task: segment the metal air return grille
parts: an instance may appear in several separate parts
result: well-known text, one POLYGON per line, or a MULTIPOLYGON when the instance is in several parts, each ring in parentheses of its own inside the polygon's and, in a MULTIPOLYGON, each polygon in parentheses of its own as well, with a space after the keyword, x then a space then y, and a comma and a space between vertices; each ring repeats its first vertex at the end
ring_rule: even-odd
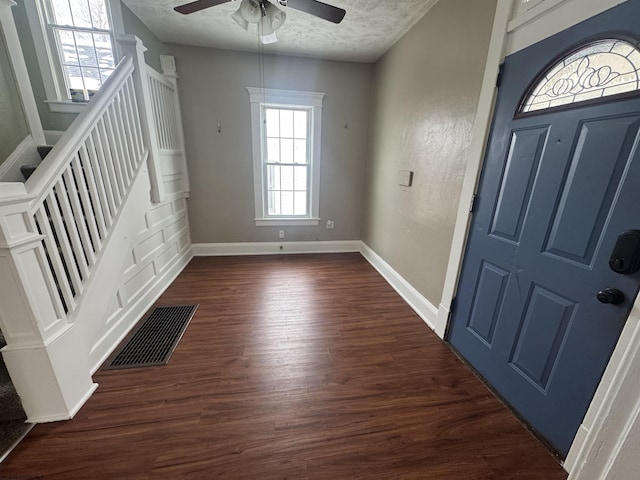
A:
POLYGON ((162 365, 167 363, 199 305, 181 305, 179 306, 157 307, 143 322, 133 336, 121 347, 116 352, 113 359, 105 369, 115 369, 162 365))

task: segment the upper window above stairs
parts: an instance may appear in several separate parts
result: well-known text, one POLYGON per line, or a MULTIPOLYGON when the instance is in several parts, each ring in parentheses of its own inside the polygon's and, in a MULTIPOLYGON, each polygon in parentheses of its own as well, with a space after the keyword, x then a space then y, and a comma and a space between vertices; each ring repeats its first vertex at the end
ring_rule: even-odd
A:
POLYGON ((70 112, 78 112, 100 87, 113 71, 117 62, 114 47, 114 24, 111 6, 108 0, 36 0, 25 3, 30 23, 48 102, 53 111, 70 112))

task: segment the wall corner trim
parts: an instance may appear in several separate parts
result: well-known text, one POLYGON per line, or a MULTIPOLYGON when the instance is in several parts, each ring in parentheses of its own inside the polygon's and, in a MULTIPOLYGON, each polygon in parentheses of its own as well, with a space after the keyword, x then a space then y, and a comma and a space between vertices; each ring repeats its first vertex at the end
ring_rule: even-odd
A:
POLYGON ((362 241, 361 248, 361 254, 383 277, 392 287, 423 320, 433 331, 437 323, 438 313, 438 308, 432 304, 416 289, 372 249, 362 241))

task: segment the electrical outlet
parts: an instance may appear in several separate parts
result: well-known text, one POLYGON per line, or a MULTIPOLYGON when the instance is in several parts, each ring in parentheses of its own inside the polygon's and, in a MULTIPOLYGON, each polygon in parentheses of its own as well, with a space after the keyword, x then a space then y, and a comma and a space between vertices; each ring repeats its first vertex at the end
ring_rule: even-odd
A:
POLYGON ((285 234, 284 230, 279 230, 279 239, 283 239, 285 238, 285 234))
POLYGON ((326 223, 326 229, 334 229, 335 224, 333 220, 327 220, 326 223))

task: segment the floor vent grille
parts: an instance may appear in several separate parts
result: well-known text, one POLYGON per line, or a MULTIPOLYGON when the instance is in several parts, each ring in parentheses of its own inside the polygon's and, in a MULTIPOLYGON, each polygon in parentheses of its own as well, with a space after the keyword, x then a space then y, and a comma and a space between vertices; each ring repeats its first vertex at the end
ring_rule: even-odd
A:
POLYGON ((113 359, 105 369, 119 369, 163 365, 167 363, 199 305, 181 305, 177 306, 156 307, 137 330, 114 354, 113 359))

